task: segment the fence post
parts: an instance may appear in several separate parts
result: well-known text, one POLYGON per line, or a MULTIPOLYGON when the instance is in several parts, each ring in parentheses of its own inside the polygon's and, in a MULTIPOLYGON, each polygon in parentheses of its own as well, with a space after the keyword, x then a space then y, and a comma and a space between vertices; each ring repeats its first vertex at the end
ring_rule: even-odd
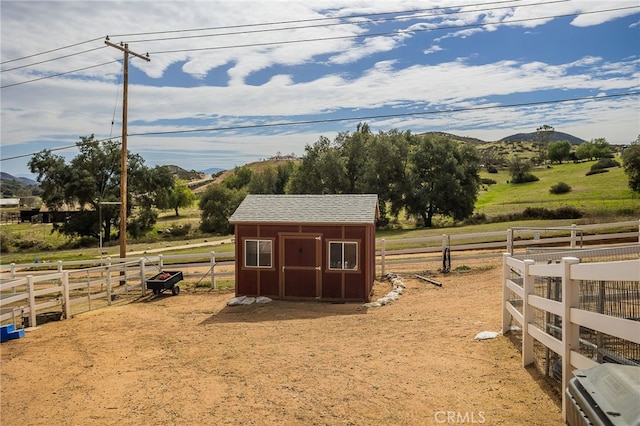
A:
POLYGON ((27 278, 28 294, 29 308, 29 327, 36 327, 36 311, 35 300, 34 279, 34 275, 28 275, 27 278))
POLYGON ((503 260, 502 283, 502 328, 501 332, 504 336, 504 334, 509 331, 509 325, 511 320, 511 316, 509 312, 506 307, 506 305, 509 301, 509 290, 506 285, 506 281, 510 278, 510 269, 507 263, 507 259, 512 255, 509 253, 503 253, 503 260))
POLYGON ((579 286, 578 282, 571 279, 571 266, 580 262, 579 259, 572 257, 566 257, 561 259, 563 264, 562 279, 562 291, 561 289, 563 310, 562 325, 562 360, 562 407, 563 421, 566 421, 566 413, 567 400, 565 391, 572 376, 571 351, 579 349, 579 326, 571 322, 571 308, 579 308, 579 286))
POLYGON ((111 272, 111 265, 109 261, 105 266, 106 282, 106 286, 107 298, 108 306, 111 306, 112 302, 112 293, 111 272))
MULTIPOLYGON (((10 272, 11 280, 14 280, 16 277, 16 265, 15 263, 11 263, 10 266, 10 272)), ((16 289, 15 285, 12 289, 12 293, 16 293, 16 289)))
POLYGON ((640 243, 640 221, 639 219, 638 232, 638 243, 640 243))
POLYGON ((145 262, 145 258, 140 258, 140 266, 141 286, 141 295, 143 298, 146 294, 146 289, 147 291, 146 284, 146 279, 145 262))
POLYGON ((381 276, 384 277, 385 275, 385 255, 386 245, 386 241, 383 237, 383 239, 381 239, 381 276))
POLYGON ((532 260, 524 260, 523 293, 522 307, 523 313, 522 336, 522 366, 525 367, 534 362, 533 343, 533 338, 530 334, 528 328, 530 323, 533 323, 534 312, 534 308, 529 306, 528 301, 528 296, 535 293, 534 284, 535 277, 529 273, 530 266, 536 263, 532 260))
POLYGON ((572 224, 571 227, 572 227, 571 232, 570 248, 575 248, 576 246, 576 235, 577 237, 576 230, 576 224, 572 224))
POLYGON ((216 277, 215 272, 216 261, 215 260, 215 252, 211 250, 210 254, 211 256, 210 260, 211 268, 211 281, 212 289, 217 289, 216 277))
POLYGON ((70 319, 71 317, 70 295, 69 294, 69 271, 63 271, 62 274, 63 301, 64 305, 64 313, 65 319, 70 319))
POLYGON ((88 310, 91 311, 91 280, 88 268, 87 270, 87 296, 88 306, 88 310))
POLYGON ((161 273, 163 270, 163 256, 164 255, 160 254, 158 256, 158 269, 161 273))
POLYGON ((513 229, 511 228, 509 228, 507 232, 507 245, 506 250, 507 248, 507 253, 513 254, 514 253, 513 240, 513 229))
POLYGON ((62 272, 63 270, 63 263, 62 261, 58 261, 57 264, 57 270, 58 272, 62 272))

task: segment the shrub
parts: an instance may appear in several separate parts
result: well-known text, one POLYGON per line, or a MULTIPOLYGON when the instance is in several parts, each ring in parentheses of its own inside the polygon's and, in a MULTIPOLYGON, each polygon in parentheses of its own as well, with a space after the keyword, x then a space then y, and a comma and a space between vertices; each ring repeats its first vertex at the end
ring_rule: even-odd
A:
POLYGON ((488 178, 481 178, 481 183, 487 185, 493 185, 497 183, 496 180, 488 178))
POLYGON ((487 218, 485 213, 474 213, 473 215, 465 219, 463 222, 464 225, 474 225, 478 224, 487 223, 487 218))
POLYGON ((534 182, 539 180, 540 179, 536 176, 530 173, 525 173, 521 175, 512 180, 512 183, 517 184, 521 183, 534 182))
POLYGON ((577 219, 582 217, 582 212, 576 208, 567 206, 551 210, 546 208, 534 207, 529 207, 524 210, 522 214, 523 219, 577 219))
POLYGON ((191 223, 184 223, 186 224, 178 225, 172 225, 172 226, 169 230, 171 235, 176 237, 180 237, 188 235, 191 229, 191 223))
POLYGON ((560 207, 554 210, 555 219, 577 219, 582 217, 583 213, 578 209, 574 207, 566 206, 564 207, 560 207))
POLYGON ((621 165, 619 162, 611 158, 603 158, 601 159, 591 166, 591 171, 610 168, 616 167, 620 167, 621 165))
POLYGON ((596 170, 591 170, 585 174, 588 176, 602 173, 606 173, 610 170, 606 169, 594 169, 596 170))
POLYGON ((487 172, 491 174, 496 174, 498 173, 498 169, 494 166, 493 165, 489 165, 488 167, 487 165, 487 172))
POLYGON ((563 182, 559 182, 551 187, 549 191, 552 194, 562 194, 570 192, 572 190, 571 186, 563 182))

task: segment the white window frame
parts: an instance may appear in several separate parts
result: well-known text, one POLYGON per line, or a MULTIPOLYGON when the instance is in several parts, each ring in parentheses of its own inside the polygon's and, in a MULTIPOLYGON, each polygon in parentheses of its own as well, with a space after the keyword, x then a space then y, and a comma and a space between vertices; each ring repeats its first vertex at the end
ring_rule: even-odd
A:
POLYGON ((274 244, 272 239, 248 238, 244 240, 244 257, 244 267, 248 268, 273 269, 273 246, 274 244), (261 265, 260 261, 261 255, 260 247, 267 242, 270 248, 269 253, 269 265, 261 265), (256 252, 255 265, 248 265, 248 255, 247 244, 251 242, 256 244, 256 252))
POLYGON ((359 246, 359 241, 336 240, 334 241, 328 241, 328 254, 327 258, 329 270, 336 271, 357 271, 359 268, 358 260, 359 246), (355 265, 352 267, 347 264, 345 265, 344 259, 345 259, 345 245, 355 245, 355 265), (335 262, 332 258, 332 244, 337 244, 341 245, 340 255, 341 257, 339 261, 335 262), (339 267, 334 265, 339 262, 339 267))

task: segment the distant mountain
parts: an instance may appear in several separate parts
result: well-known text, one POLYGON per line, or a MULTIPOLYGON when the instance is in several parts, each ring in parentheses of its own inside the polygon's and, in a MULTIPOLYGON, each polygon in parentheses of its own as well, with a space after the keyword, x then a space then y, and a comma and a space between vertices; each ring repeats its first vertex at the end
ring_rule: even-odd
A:
POLYGON ((213 175, 225 170, 226 169, 218 168, 209 168, 203 171, 203 172, 208 175, 213 175))
POLYGON ((7 181, 14 181, 27 186, 36 186, 40 184, 36 181, 28 178, 22 177, 16 177, 12 175, 5 172, 0 172, 0 180, 7 181))
POLYGON ((186 181, 199 180, 205 178, 205 173, 193 170, 188 171, 176 165, 165 165, 165 167, 169 168, 174 176, 175 176, 179 179, 186 180, 186 181))
MULTIPOLYGON (((508 136, 500 140, 500 142, 512 142, 525 141, 532 142, 536 141, 537 135, 535 131, 530 133, 520 133, 508 136)), ((550 141, 553 142, 567 140, 573 145, 578 145, 586 141, 566 133, 555 131, 550 141)))

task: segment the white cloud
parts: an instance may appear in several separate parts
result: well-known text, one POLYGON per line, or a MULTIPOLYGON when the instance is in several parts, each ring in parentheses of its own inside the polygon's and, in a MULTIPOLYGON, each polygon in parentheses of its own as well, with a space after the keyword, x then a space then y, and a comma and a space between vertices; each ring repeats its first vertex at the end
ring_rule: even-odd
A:
POLYGON ((444 50, 443 48, 438 45, 432 45, 431 47, 423 51, 425 52, 422 52, 426 55, 438 52, 444 50))
MULTIPOLYGON (((94 38, 76 48, 4 64, 3 69, 94 48, 98 50, 1 74, 3 86, 22 81, 111 61, 108 65, 57 78, 2 89, 2 152, 41 141, 47 148, 72 144, 80 137, 94 133, 100 138, 120 133, 121 51, 104 45, 103 37, 109 33, 113 42, 128 41, 133 51, 151 53, 151 63, 131 60, 131 69, 155 79, 151 86, 140 80, 130 81, 129 133, 140 133, 227 127, 351 116, 356 121, 320 126, 300 126, 248 131, 234 130, 176 136, 131 137, 133 149, 142 149, 153 158, 176 158, 177 145, 191 164, 214 162, 206 166, 187 166, 193 168, 232 166, 240 159, 273 155, 274 151, 302 153, 305 144, 314 142, 318 136, 354 128, 359 116, 467 108, 526 102, 533 93, 536 99, 556 98, 561 91, 590 95, 638 90, 640 59, 636 56, 611 59, 602 54, 573 55, 569 52, 566 60, 547 61, 527 54, 507 57, 505 52, 477 55, 476 35, 508 25, 544 31, 543 21, 529 19, 603 8, 601 2, 573 1, 535 7, 508 7, 487 12, 487 6, 459 8, 460 2, 327 0, 317 4, 302 1, 272 2, 125 2, 37 2, 2 1, 2 61, 94 38), (336 21, 310 21, 330 16, 423 9, 435 6, 454 6, 469 13, 415 18, 387 22, 364 18, 350 19, 348 25, 326 25, 336 21), (288 21, 294 20, 309 27, 285 31, 249 32, 293 24, 126 36, 121 34, 288 21), (205 33, 211 37, 150 41, 158 37, 178 37, 205 33), (424 30, 455 25, 466 27, 443 34, 424 30), (227 74, 213 85, 206 82, 213 72, 227 74), (292 43, 302 39, 322 39, 314 42, 292 43), (472 27, 480 23, 491 23, 490 27, 472 27), (184 82, 166 78, 177 74, 184 82), (372 37, 361 37, 372 33, 389 33, 372 37), (207 49, 164 53, 169 50, 207 49), (195 78, 192 87, 181 87, 195 78), (256 46, 283 41, 290 43, 256 46)), ((417 131, 436 129, 496 140, 516 129, 534 129, 553 116, 584 138, 599 131, 612 142, 624 141, 638 134, 637 98, 623 98, 602 98, 591 104, 558 104, 525 108, 505 108, 371 120, 382 131, 396 126, 417 131)), ((606 13, 572 20, 577 27, 615 19, 616 14, 606 13)), ((605 7, 612 8, 631 2, 611 2, 605 7)))

